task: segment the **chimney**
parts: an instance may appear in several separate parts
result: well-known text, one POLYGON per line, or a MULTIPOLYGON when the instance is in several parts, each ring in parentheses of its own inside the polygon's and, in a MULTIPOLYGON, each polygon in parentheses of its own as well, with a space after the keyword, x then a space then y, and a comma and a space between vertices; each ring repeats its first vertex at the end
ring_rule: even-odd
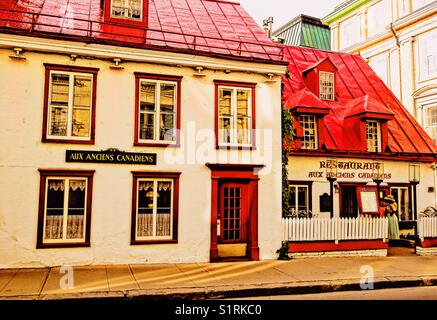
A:
POLYGON ((272 29, 273 21, 273 17, 269 17, 269 18, 263 20, 263 29, 267 36, 271 39, 272 35, 272 29))

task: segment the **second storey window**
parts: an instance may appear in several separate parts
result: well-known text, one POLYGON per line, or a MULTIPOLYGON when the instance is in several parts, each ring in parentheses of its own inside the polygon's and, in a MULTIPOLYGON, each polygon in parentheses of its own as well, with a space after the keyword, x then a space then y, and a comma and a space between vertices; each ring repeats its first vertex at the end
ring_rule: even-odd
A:
POLYGON ((95 95, 96 69, 84 69, 66 67, 62 67, 46 65, 46 90, 43 141, 65 142, 88 143, 93 143, 95 95))
POLYGON ((180 112, 180 77, 171 77, 151 76, 148 78, 144 78, 137 73, 137 100, 138 98, 136 141, 136 145, 149 144, 153 144, 166 145, 177 144, 180 112))
POLYGON ((219 85, 218 88, 218 130, 217 134, 218 138, 218 146, 224 146, 251 147, 253 143, 252 130, 254 129, 253 116, 254 105, 253 88, 243 87, 238 86, 238 87, 219 85))
POLYGON ((137 20, 142 20, 142 14, 143 0, 111 0, 111 16, 113 17, 130 19, 137 20))
POLYGON ((317 121, 315 116, 313 115, 301 115, 300 118, 300 124, 303 131, 303 134, 301 139, 302 141, 302 149, 314 150, 317 149, 318 145, 317 138, 317 121))
POLYGON ((371 120, 367 120, 366 123, 366 129, 367 147, 367 151, 370 152, 381 152, 381 140, 380 123, 377 121, 371 120))
POLYGON ((322 100, 334 100, 334 73, 321 71, 320 73, 319 71, 319 95, 322 100))

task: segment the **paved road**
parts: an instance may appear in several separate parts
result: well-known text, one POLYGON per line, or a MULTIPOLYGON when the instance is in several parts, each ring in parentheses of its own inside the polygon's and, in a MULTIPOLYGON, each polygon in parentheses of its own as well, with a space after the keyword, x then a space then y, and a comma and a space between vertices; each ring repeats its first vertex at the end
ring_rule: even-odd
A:
POLYGON ((347 291, 315 294, 295 295, 271 296, 245 298, 241 298, 244 300, 308 300, 437 300, 437 286, 430 286, 428 287, 415 287, 391 289, 354 291, 347 291))

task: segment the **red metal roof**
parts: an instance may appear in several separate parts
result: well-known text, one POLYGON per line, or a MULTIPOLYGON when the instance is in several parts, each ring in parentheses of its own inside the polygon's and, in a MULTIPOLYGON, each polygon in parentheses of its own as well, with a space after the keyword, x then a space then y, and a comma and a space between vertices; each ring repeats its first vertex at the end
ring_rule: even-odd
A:
MULTIPOLYGON (((335 84, 335 101, 322 101, 331 108, 329 114, 323 117, 323 121, 326 131, 324 145, 328 150, 337 151, 360 151, 361 143, 356 131, 344 124, 348 117, 366 112, 379 114, 383 117, 389 118, 388 122, 388 147, 392 153, 411 155, 418 154, 436 157, 437 147, 428 135, 366 62, 358 55, 324 51, 308 48, 289 46, 284 46, 284 58, 289 61, 288 74, 283 76, 284 89, 283 94, 283 99, 287 108, 295 108, 290 102, 301 100, 302 90, 307 89, 302 73, 328 57, 337 70, 335 84)), ((321 102, 315 95, 312 99, 316 98, 321 102)))
POLYGON ((283 59, 282 54, 282 49, 272 42, 268 38, 256 23, 238 3, 222 0, 149 0, 148 19, 147 26, 125 24, 105 21, 104 11, 100 0, 0 0, 0 32, 10 32, 90 42, 105 43, 127 46, 218 56, 227 58, 262 61, 266 60, 272 63, 281 63, 283 59))

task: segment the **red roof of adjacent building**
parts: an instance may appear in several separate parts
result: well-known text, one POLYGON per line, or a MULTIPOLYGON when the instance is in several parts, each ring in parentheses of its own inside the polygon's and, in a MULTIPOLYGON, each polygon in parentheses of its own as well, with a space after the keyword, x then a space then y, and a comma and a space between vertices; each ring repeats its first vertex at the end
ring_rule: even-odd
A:
POLYGON ((283 59, 281 49, 269 39, 247 12, 237 3, 224 0, 149 0, 147 25, 143 25, 105 21, 105 15, 101 0, 1 0, 0 5, 0 32, 12 32, 88 42, 106 43, 119 45, 224 57, 260 61, 268 61, 272 63, 283 63, 283 59))
POLYGON ((329 152, 362 152, 360 138, 357 132, 347 125, 348 118, 365 113, 375 114, 387 120, 388 138, 388 151, 383 151, 393 154, 416 156, 420 155, 436 157, 437 147, 428 135, 390 90, 365 61, 362 56, 335 52, 331 52, 302 47, 284 46, 284 58, 289 61, 288 72, 283 77, 284 88, 283 97, 286 108, 297 108, 296 101, 301 105, 306 104, 314 104, 314 99, 318 100, 314 107, 318 108, 322 105, 328 105, 330 109, 329 113, 322 118, 324 126, 323 144, 329 152), (309 90, 305 81, 304 73, 327 58, 337 69, 335 76, 335 101, 321 100, 315 95, 306 95, 311 98, 305 103, 302 99, 302 92, 309 90))

